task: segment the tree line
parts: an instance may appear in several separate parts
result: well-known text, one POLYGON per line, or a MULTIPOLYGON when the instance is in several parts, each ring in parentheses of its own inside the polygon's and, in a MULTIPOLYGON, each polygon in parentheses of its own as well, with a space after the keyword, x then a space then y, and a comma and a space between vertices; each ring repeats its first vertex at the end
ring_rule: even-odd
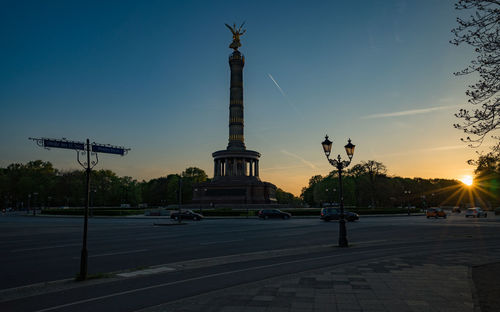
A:
MULTIPOLYGON (((61 170, 54 168, 50 162, 36 160, 24 164, 16 163, 0 169, 0 201, 3 208, 10 207, 21 209, 31 207, 80 207, 85 205, 85 172, 81 170, 61 170)), ((164 206, 179 203, 179 181, 182 177, 182 200, 185 204, 191 201, 193 183, 207 181, 207 174, 202 170, 195 167, 189 167, 179 174, 170 174, 165 177, 158 178, 140 182, 128 176, 120 177, 110 170, 92 170, 91 175, 90 204, 97 207, 115 207, 125 203, 134 206, 144 203, 155 206, 164 206)))
MULTIPOLYGON (((374 208, 399 207, 409 207, 425 208, 435 206, 456 206, 463 207, 472 206, 495 207, 500 206, 500 154, 489 153, 472 162, 478 166, 476 170, 476 186, 469 188, 459 181, 448 179, 438 179, 406 178, 387 175, 387 169, 385 165, 373 160, 362 162, 343 172, 343 190, 344 204, 350 206, 374 208)), ((339 203, 339 185, 338 174, 335 169, 326 176, 317 175, 310 178, 308 186, 302 189, 301 197, 305 203, 313 207, 321 206, 325 203, 339 203)))
MULTIPOLYGON (((412 206, 422 208, 433 206, 471 206, 500 207, 500 148, 481 156, 476 160, 470 160, 470 164, 476 166, 475 175, 475 186, 469 190, 461 181, 446 179, 405 178, 387 175, 387 168, 383 163, 371 160, 354 165, 343 173, 343 192, 345 205, 349 206, 378 208, 412 206)), ((18 209, 26 209, 30 207, 80 207, 85 205, 85 173, 81 170, 58 170, 49 162, 37 160, 24 164, 16 163, 0 169, 0 204, 2 208, 12 207, 18 209)), ((146 181, 138 181, 128 176, 120 177, 110 170, 94 170, 91 174, 91 184, 90 205, 96 207, 116 207, 122 204, 138 205, 144 203, 150 206, 165 206, 179 204, 179 180, 182 179, 182 203, 191 203, 194 184, 211 180, 201 168, 190 167, 178 174, 171 174, 146 181)), ((303 188, 299 197, 278 188, 276 195, 279 204, 287 204, 293 207, 303 206, 318 207, 326 203, 338 203, 339 195, 338 172, 334 170, 325 176, 317 175, 311 177, 307 186, 303 188)))
MULTIPOLYGON (((18 209, 27 209, 31 207, 81 207, 85 205, 85 172, 81 170, 59 170, 53 167, 52 163, 36 160, 25 164, 15 163, 0 169, 0 202, 2 208, 12 207, 18 209)), ((104 169, 91 171, 90 205, 96 207, 117 207, 123 204, 134 206, 145 203, 149 206, 165 206, 179 204, 179 189, 181 189, 182 203, 191 203, 194 183, 209 181, 207 174, 202 169, 195 167, 190 167, 178 174, 169 174, 163 177, 152 179, 148 181, 138 181, 129 176, 119 177, 113 171, 104 169), (182 187, 178 181, 182 179, 182 187)), ((280 203, 285 203, 300 202, 299 198, 278 188, 277 198, 280 203)))

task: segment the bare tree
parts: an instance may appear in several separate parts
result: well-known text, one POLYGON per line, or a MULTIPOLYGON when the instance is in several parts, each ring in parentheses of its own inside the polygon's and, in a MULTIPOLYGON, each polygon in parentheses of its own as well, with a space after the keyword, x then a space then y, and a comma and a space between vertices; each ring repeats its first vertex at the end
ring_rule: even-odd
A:
MULTIPOLYGON (((454 127, 463 131, 467 136, 463 141, 469 142, 471 146, 477 147, 481 144, 488 133, 492 134, 500 128, 500 98, 499 94, 500 88, 500 0, 459 0, 455 5, 456 10, 475 10, 467 19, 457 18, 458 26, 451 31, 456 37, 449 42, 455 45, 465 43, 473 47, 477 55, 468 67, 456 73, 457 76, 477 73, 479 77, 478 81, 468 87, 466 94, 469 98, 468 102, 475 106, 471 109, 460 109, 455 116, 463 120, 460 124, 455 124, 454 127)), ((493 137, 499 140, 500 137, 493 137)))

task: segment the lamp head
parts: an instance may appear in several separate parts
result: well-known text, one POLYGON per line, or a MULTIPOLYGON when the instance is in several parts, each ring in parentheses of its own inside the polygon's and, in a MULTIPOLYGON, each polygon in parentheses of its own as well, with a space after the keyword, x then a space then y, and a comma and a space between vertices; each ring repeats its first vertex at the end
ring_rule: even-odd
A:
POLYGON ((328 138, 328 135, 326 135, 325 138, 325 140, 321 143, 323 147, 324 152, 327 157, 329 157, 331 152, 332 144, 332 140, 331 142, 328 138))
POLYGON ((347 154, 350 160, 352 159, 354 153, 355 145, 351 143, 351 139, 348 139, 348 144, 344 146, 347 154))

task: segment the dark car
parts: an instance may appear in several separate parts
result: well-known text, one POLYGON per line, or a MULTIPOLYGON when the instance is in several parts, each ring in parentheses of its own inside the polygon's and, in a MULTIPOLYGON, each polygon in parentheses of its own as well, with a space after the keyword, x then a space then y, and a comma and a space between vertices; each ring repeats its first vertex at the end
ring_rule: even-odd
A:
MULTIPOLYGON (((325 221, 338 220, 340 219, 340 208, 333 208, 329 207, 331 208, 322 208, 320 218, 325 221)), ((356 213, 351 212, 347 211, 344 210, 344 219, 350 222, 354 221, 359 220, 359 215, 356 213)))
POLYGON ((291 216, 291 214, 286 212, 281 211, 277 209, 263 209, 258 212, 258 217, 263 219, 276 218, 289 219, 291 216))
POLYGON ((183 210, 185 211, 177 212, 179 211, 171 213, 170 217, 175 220, 182 219, 189 219, 197 221, 202 219, 203 217, 203 215, 196 213, 191 210, 183 210))

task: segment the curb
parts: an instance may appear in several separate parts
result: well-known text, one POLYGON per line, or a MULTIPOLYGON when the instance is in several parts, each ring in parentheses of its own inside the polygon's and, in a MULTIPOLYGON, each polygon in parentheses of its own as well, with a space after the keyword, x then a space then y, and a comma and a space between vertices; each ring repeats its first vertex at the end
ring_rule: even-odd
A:
MULTIPOLYGON (((170 219, 170 216, 152 216, 133 215, 129 216, 93 216, 88 218, 95 219, 142 219, 146 220, 163 219, 170 219)), ((416 213, 408 216, 405 212, 404 214, 376 214, 360 215, 360 218, 369 218, 392 217, 414 217, 425 216, 425 213, 416 213)), ((256 216, 206 216, 202 219, 208 220, 229 219, 260 219, 256 216)), ((34 217, 56 218, 81 218, 84 216, 78 215, 49 215, 39 214, 34 217)), ((293 216, 292 214, 292 219, 319 219, 319 216, 293 216)), ((15 216, 28 217, 33 217, 32 215, 17 215, 15 216)))

